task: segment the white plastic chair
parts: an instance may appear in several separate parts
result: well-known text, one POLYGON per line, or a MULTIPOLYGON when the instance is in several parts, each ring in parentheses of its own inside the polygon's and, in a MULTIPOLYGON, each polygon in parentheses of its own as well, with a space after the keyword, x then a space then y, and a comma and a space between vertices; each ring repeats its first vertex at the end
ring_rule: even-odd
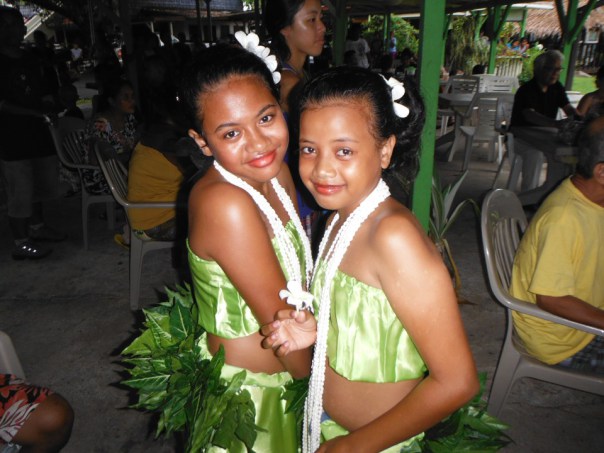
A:
POLYGON ((491 151, 490 155, 492 160, 496 149, 498 150, 498 155, 497 162, 501 162, 503 154, 503 136, 502 134, 505 130, 505 125, 509 124, 514 95, 510 93, 477 93, 469 107, 467 115, 477 115, 477 123, 473 126, 460 126, 460 131, 466 140, 464 159, 462 170, 464 171, 468 168, 472 149, 475 143, 488 143, 491 151))
MULTIPOLYGON (((456 93, 474 93, 477 91, 479 84, 479 78, 475 76, 465 76, 454 76, 450 77, 447 83, 445 92, 456 93)), ((441 118, 440 136, 445 134, 448 124, 448 119, 455 116, 455 111, 450 108, 437 109, 437 115, 441 118)))
POLYGON ((493 74, 484 74, 479 76, 480 81, 478 91, 481 92, 489 92, 514 93, 519 87, 518 77, 501 76, 493 74))
POLYGON ((515 152, 515 141, 513 133, 509 132, 505 132, 505 147, 506 151, 504 157, 500 163, 497 172, 493 181, 492 188, 495 189, 496 184, 503 170, 503 167, 507 158, 510 168, 508 179, 505 188, 512 191, 516 192, 520 175, 522 170, 522 165, 523 161, 522 157, 515 152))
MULTIPOLYGON (((86 141, 85 134, 83 129, 72 129, 65 126, 66 123, 61 123, 62 117, 60 120, 57 128, 50 125, 51 132, 59 160, 65 167, 77 171, 80 183, 83 243, 85 250, 89 250, 88 223, 88 211, 90 206, 94 204, 105 203, 106 205, 108 228, 113 230, 115 225, 115 203, 111 194, 92 194, 87 188, 84 181, 83 170, 98 170, 99 166, 84 163, 81 150, 83 146, 87 146, 86 141)), ((79 123, 75 122, 70 124, 73 126, 79 123)))
POLYGON ((548 365, 530 356, 515 333, 512 318, 512 310, 598 335, 604 335, 604 330, 569 320, 540 309, 537 305, 514 298, 510 295, 508 290, 510 283, 514 257, 521 237, 527 225, 527 220, 520 201, 513 192, 503 189, 496 189, 489 192, 483 202, 481 216, 481 228, 484 256, 490 288, 497 301, 507 310, 507 326, 502 350, 494 377, 488 404, 488 412, 494 416, 498 415, 515 381, 524 377, 528 377, 604 396, 604 376, 582 373, 556 366, 548 365))
POLYGON ((142 265, 145 254, 149 251, 174 247, 175 241, 142 240, 132 229, 128 213, 130 208, 176 208, 176 202, 129 202, 128 197, 127 170, 117 158, 115 151, 109 142, 97 141, 94 146, 99 165, 115 199, 124 209, 130 226, 130 260, 129 267, 130 307, 133 311, 139 308, 140 285, 141 281, 142 265))
POLYGON ((4 332, 0 330, 0 374, 12 374, 23 379, 25 378, 25 374, 10 337, 4 332))

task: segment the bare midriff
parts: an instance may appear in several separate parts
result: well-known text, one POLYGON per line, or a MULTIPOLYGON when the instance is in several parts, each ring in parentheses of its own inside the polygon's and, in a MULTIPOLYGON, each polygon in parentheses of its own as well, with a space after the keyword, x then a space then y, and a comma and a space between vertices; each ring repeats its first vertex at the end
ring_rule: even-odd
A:
POLYGON ((339 375, 327 364, 323 399, 325 412, 337 423, 349 431, 353 431, 371 422, 389 410, 401 401, 422 379, 415 379, 392 383, 375 383, 355 381, 351 381, 339 375))
POLYGON ((271 374, 286 371, 283 365, 276 357, 271 349, 262 349, 261 343, 264 337, 257 333, 243 337, 231 339, 226 339, 207 333, 207 339, 209 352, 213 355, 217 352, 220 345, 223 345, 225 352, 225 363, 255 372, 261 372, 271 374))

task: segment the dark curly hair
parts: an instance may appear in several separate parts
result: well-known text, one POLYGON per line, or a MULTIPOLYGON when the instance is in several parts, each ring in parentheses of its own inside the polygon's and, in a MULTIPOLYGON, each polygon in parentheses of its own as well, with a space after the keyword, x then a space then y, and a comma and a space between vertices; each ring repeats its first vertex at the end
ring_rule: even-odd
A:
POLYGON ((342 66, 327 71, 314 78, 304 86, 300 95, 296 111, 297 119, 304 109, 332 102, 347 102, 354 101, 366 106, 370 113, 371 120, 370 130, 377 142, 383 143, 392 135, 397 137, 389 167, 383 171, 383 177, 389 186, 393 195, 400 201, 406 203, 410 189, 419 169, 419 152, 420 138, 424 123, 425 114, 423 103, 413 79, 404 80, 405 94, 398 102, 409 108, 410 112, 406 118, 399 118, 394 111, 390 87, 381 75, 365 68, 342 66))

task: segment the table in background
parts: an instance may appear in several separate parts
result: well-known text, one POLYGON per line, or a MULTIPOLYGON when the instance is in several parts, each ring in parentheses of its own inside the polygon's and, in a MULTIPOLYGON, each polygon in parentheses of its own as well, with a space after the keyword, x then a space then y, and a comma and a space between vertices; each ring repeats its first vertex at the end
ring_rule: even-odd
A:
MULTIPOLYGON (((540 186, 517 194, 523 205, 531 205, 540 203, 545 196, 558 185, 558 183, 573 172, 578 148, 575 146, 567 145, 557 140, 558 129, 547 127, 514 127, 512 131, 514 138, 516 148, 522 147, 524 152, 529 152, 537 150, 543 153, 546 159, 547 164, 546 181, 540 186)), ((523 178, 528 175, 522 175, 523 178)))

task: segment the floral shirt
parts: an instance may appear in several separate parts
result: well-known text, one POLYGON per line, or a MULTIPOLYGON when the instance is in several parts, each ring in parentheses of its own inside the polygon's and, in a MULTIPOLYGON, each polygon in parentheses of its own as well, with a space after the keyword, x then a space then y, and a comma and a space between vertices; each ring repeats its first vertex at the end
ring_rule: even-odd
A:
MULTIPOLYGON (((137 141, 137 122, 133 114, 126 116, 123 130, 115 130, 107 118, 100 116, 96 117, 89 125, 86 132, 86 139, 88 146, 83 149, 84 153, 83 158, 84 162, 90 164, 95 164, 96 160, 94 157, 94 140, 103 140, 109 142, 123 161, 127 163, 137 141)), ((97 194, 111 193, 99 168, 94 170, 84 170, 82 174, 87 189, 90 193, 97 194)))

